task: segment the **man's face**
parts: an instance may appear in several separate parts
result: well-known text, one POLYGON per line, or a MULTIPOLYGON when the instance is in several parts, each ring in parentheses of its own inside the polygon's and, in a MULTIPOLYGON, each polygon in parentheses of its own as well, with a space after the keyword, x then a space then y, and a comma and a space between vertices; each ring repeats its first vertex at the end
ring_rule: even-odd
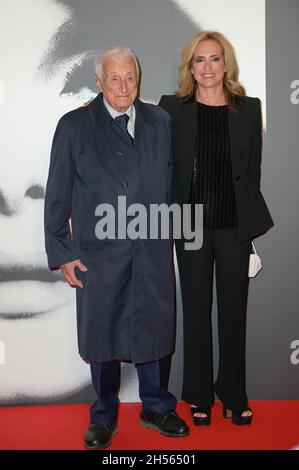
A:
POLYGON ((126 59, 119 59, 115 57, 109 57, 104 61, 103 68, 103 79, 101 80, 97 77, 96 81, 98 87, 103 94, 108 103, 116 110, 119 112, 124 112, 132 105, 137 95, 138 85, 138 81, 136 68, 134 60, 131 57, 126 59))

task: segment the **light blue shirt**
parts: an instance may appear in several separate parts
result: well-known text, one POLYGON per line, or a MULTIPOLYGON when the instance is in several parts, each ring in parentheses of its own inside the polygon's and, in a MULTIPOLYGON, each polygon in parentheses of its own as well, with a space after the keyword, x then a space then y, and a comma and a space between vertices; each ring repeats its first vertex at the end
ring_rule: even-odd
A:
POLYGON ((135 123, 136 113, 134 105, 131 105, 127 110, 123 112, 119 112, 112 107, 107 101, 103 95, 103 101, 106 108, 113 119, 114 119, 119 116, 125 114, 127 114, 129 118, 128 124, 127 126, 128 132, 134 140, 134 135, 135 123))

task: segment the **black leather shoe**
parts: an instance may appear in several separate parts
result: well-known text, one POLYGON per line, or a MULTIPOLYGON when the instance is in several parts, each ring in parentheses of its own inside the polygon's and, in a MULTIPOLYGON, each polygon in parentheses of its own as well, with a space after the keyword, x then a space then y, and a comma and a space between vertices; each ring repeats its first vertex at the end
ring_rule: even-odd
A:
POLYGON ((151 428, 157 431, 166 436, 171 437, 181 437, 189 435, 189 428, 186 423, 182 420, 174 410, 165 411, 164 413, 160 414, 155 414, 149 411, 142 408, 140 419, 140 424, 147 428, 151 428))
POLYGON ((98 449, 107 447, 111 444, 112 440, 112 436, 116 434, 118 430, 116 423, 109 424, 90 424, 87 430, 84 435, 85 448, 90 449, 98 449))

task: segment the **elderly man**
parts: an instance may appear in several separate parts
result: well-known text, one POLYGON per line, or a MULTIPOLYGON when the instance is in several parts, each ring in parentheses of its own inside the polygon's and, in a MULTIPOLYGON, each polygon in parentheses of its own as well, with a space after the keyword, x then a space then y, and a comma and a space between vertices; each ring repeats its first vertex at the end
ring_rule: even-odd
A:
MULTIPOLYGON (((139 381, 139 391, 142 404, 140 423, 170 437, 187 436, 189 428, 175 412, 176 399, 167 389, 175 336, 174 275, 171 240, 138 238, 133 240, 117 231, 115 238, 98 239, 95 228, 98 220, 95 215, 97 206, 103 202, 116 208, 119 196, 126 197, 127 207, 136 202, 148 208, 150 204, 170 203, 172 159, 171 158, 169 116, 161 108, 141 102, 137 97, 140 72, 137 58, 130 49, 121 47, 105 50, 96 60, 96 81, 100 93, 90 106, 74 110, 62 117, 58 124, 53 141, 45 204, 45 237, 49 266, 53 269, 60 268, 66 281, 77 290, 77 317, 79 352, 82 358, 90 363, 93 386, 97 394, 97 399, 91 408, 90 425, 85 434, 85 447, 90 448, 102 448, 108 446, 117 430, 117 418, 120 360, 131 360, 136 365, 139 381)), ((125 222, 129 223, 133 214, 128 211, 125 222)), ((117 219, 114 226, 119 227, 117 219)))

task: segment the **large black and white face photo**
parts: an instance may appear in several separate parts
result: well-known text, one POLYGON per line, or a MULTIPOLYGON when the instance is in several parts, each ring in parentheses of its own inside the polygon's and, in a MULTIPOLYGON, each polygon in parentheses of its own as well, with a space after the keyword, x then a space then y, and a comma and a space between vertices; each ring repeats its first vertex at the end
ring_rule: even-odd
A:
MULTIPOLYGON (((225 34, 235 46, 241 72, 240 79, 250 95, 265 99, 265 0, 253 0, 249 2, 212 0, 86 0, 2 0, 0 15, 0 169, 0 403, 11 403, 84 400, 90 396, 90 368, 78 355, 76 329, 75 290, 65 283, 58 271, 52 272, 48 269, 44 245, 43 220, 44 195, 52 137, 58 120, 64 114, 97 95, 94 77, 94 59, 100 49, 119 45, 130 46, 139 58, 142 71, 141 99, 154 103, 158 102, 161 95, 173 93, 177 86, 177 75, 181 52, 185 43, 197 32, 204 29, 218 30, 225 34), (248 19, 244 24, 238 20, 243 15, 248 19)), ((134 366, 124 364, 120 398, 124 401, 138 401, 137 379, 134 366)))

